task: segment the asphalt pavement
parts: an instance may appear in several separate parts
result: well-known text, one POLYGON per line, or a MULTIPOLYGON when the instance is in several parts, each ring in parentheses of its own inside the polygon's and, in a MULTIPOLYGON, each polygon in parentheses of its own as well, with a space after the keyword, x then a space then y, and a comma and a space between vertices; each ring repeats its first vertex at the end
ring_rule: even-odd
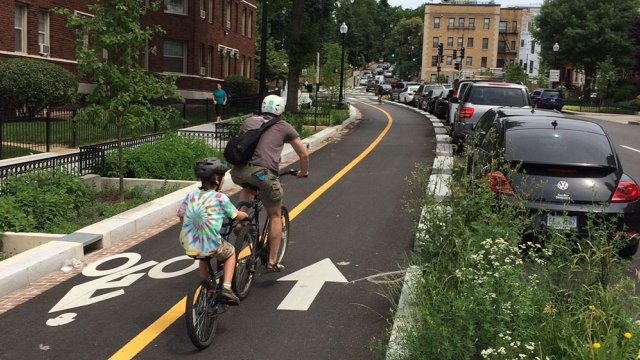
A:
POLYGON ((75 276, 0 316, 0 359, 88 359, 103 358, 172 359, 176 358, 287 359, 369 359, 381 354, 380 347, 386 344, 386 331, 393 320, 390 311, 398 296, 390 287, 402 276, 384 276, 402 269, 413 245, 411 223, 404 209, 408 186, 407 181, 416 165, 430 166, 435 156, 435 130, 423 115, 394 105, 374 105, 367 96, 351 101, 363 114, 349 133, 333 141, 311 155, 311 176, 307 179, 283 178, 285 203, 292 212, 291 243, 285 260, 286 272, 282 274, 259 274, 248 298, 241 305, 223 313, 213 346, 201 352, 197 352, 187 337, 180 300, 197 281, 196 271, 181 272, 190 268, 192 262, 181 258, 182 250, 177 240, 178 226, 174 225, 119 254, 112 255, 89 266, 91 271, 75 276), (277 310, 294 288, 304 288, 305 284, 281 279, 302 269, 320 269, 321 265, 336 269, 348 282, 325 282, 306 310, 277 310))

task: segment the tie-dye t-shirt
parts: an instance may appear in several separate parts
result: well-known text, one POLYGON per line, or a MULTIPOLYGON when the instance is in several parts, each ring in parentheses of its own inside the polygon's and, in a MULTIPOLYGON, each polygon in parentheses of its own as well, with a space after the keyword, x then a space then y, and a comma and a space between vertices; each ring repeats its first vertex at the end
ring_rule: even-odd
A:
POLYGON ((181 204, 177 212, 177 217, 183 217, 183 222, 179 238, 182 245, 189 256, 207 256, 215 252, 221 242, 220 230, 225 218, 235 218, 237 214, 237 210, 226 195, 222 193, 214 191, 203 191, 199 188, 187 195, 181 204))

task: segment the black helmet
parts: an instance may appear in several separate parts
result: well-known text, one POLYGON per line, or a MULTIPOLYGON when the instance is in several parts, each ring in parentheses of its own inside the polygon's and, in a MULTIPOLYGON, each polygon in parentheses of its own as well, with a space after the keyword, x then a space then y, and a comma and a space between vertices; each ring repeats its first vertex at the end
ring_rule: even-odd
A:
POLYGON ((212 157, 197 161, 194 170, 197 177, 201 179, 209 179, 214 174, 219 174, 223 175, 229 170, 225 164, 221 161, 214 157, 212 157))

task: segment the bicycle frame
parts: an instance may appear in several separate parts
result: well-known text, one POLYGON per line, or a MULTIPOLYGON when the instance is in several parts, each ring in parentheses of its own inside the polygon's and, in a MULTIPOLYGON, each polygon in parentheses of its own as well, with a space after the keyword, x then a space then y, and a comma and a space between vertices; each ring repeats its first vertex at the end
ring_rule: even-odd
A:
POLYGON ((265 244, 267 243, 267 236, 269 223, 269 219, 267 219, 260 230, 260 213, 264 207, 260 198, 257 190, 253 189, 251 191, 253 197, 253 201, 250 206, 252 213, 248 218, 249 224, 247 225, 254 228, 256 232, 256 243, 244 248, 237 256, 237 261, 245 258, 255 252, 257 255, 261 255, 265 248, 265 244), (251 246, 256 246, 255 251, 251 246))

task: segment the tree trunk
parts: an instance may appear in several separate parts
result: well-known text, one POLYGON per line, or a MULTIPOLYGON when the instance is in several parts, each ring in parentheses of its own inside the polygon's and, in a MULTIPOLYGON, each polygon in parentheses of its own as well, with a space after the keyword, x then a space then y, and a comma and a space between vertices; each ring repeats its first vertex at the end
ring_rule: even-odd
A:
POLYGON ((299 76, 301 72, 300 65, 293 59, 297 59, 300 39, 303 29, 304 4, 304 0, 293 0, 292 13, 291 36, 291 40, 289 50, 289 64, 287 101, 285 110, 288 112, 295 112, 298 107, 299 76))

